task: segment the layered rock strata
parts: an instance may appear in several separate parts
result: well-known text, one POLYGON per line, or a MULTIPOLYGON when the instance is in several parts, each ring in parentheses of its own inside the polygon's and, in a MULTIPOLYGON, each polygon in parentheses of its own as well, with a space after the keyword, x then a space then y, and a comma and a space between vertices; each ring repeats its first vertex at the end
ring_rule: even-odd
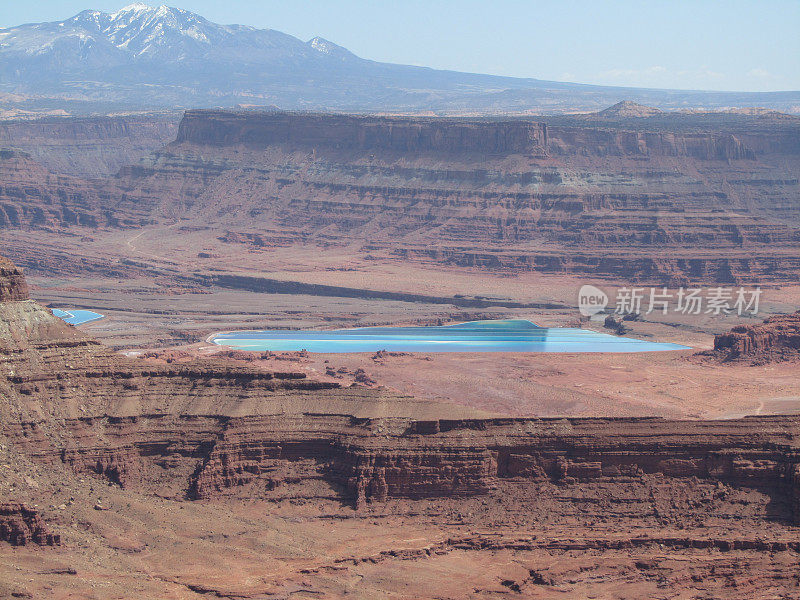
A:
POLYGON ((22 271, 7 259, 0 257, 0 302, 6 302, 28 300, 28 288, 22 271))
POLYGON ((56 546, 60 544, 60 536, 50 533, 37 511, 21 503, 0 503, 0 541, 7 542, 14 546, 24 546, 30 544, 37 544, 43 546, 56 546))
POLYGON ((214 361, 161 365, 117 356, 29 300, 0 302, 0 355, 3 359, 0 432, 16 451, 35 464, 99 478, 124 489, 180 500, 234 498, 326 498, 364 507, 378 502, 440 498, 456 504, 471 498, 507 498, 502 502, 528 502, 538 494, 556 494, 547 510, 589 510, 594 496, 634 519, 637 510, 653 511, 663 519, 699 518, 714 502, 724 504, 726 519, 765 519, 782 523, 798 521, 798 466, 800 462, 800 416, 753 417, 726 421, 672 421, 655 418, 599 419, 539 418, 449 419, 443 414, 432 417, 417 416, 432 409, 390 391, 314 381, 303 373, 266 371, 214 361), (752 490, 761 501, 747 500, 748 492, 718 492, 722 490, 752 490), (627 497, 628 509, 613 497, 627 497))
POLYGON ((77 234, 85 229, 138 227, 158 223, 207 228, 219 241, 262 249, 295 244, 359 246, 366 255, 378 250, 396 259, 441 263, 461 267, 603 276, 662 284, 779 282, 796 281, 800 273, 800 184, 800 126, 795 118, 657 116, 619 120, 555 117, 542 121, 376 117, 270 112, 187 111, 172 144, 102 180, 54 175, 19 151, 0 151, 0 228, 36 228, 77 234))
POLYGON ((0 148, 11 148, 28 153, 51 172, 73 176, 92 178, 105 177, 115 174, 123 165, 134 163, 149 153, 157 150, 174 139, 180 115, 176 113, 119 117, 74 118, 48 118, 32 120, 16 120, 0 121, 0 148))
POLYGON ((119 186, 157 214, 201 215, 204 222, 225 226, 227 242, 266 246, 293 243, 341 244, 362 241, 366 250, 385 249, 403 259, 443 262, 459 266, 592 274, 674 283, 688 281, 731 282, 795 280, 799 271, 800 219, 797 172, 800 160, 796 121, 786 123, 696 122, 693 126, 643 125, 641 119, 618 126, 597 122, 453 119, 389 118, 283 113, 243 113, 187 111, 174 144, 120 175, 119 186))
POLYGON ((132 203, 125 208, 117 208, 123 196, 111 180, 89 180, 50 172, 28 154, 21 151, 0 149, 0 230, 10 228, 62 231, 72 228, 130 227, 148 223, 150 219, 132 203))
POLYGON ((730 332, 716 336, 714 342, 714 351, 723 354, 729 359, 742 358, 755 358, 800 360, 800 311, 792 314, 769 316, 761 325, 740 325, 732 328, 730 332))
POLYGON ((245 417, 147 414, 125 417, 89 417, 64 420, 66 442, 54 446, 48 442, 43 423, 27 422, 5 428, 8 436, 22 441, 19 446, 38 461, 60 461, 78 473, 95 475, 124 488, 183 499, 210 499, 224 497, 332 497, 356 504, 394 499, 455 498, 485 495, 509 482, 534 488, 547 484, 582 484, 629 485, 657 475, 665 481, 691 479, 758 489, 772 496, 777 505, 785 504, 784 518, 797 520, 797 475, 800 417, 754 417, 724 422, 674 422, 656 419, 506 419, 466 421, 417 421, 404 418, 369 418, 307 413, 290 415, 253 415, 245 417))

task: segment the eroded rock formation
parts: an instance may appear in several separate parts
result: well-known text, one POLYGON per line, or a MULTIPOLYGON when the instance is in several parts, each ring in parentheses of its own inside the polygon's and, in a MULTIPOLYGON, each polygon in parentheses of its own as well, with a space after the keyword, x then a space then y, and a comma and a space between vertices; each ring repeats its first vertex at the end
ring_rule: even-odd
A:
POLYGON ((0 228, 40 229, 62 231, 66 228, 128 227, 148 222, 147 218, 133 206, 115 209, 122 195, 112 181, 99 181, 54 174, 46 169, 25 152, 0 149, 0 228))
POLYGON ((20 503, 0 503, 0 541, 7 542, 14 546, 22 546, 33 543, 44 546, 56 546, 60 544, 60 536, 50 533, 36 510, 20 503))
MULTIPOLYGON (((794 117, 673 115, 658 114, 647 117, 550 117, 544 120, 371 117, 274 112, 187 111, 173 143, 103 180, 54 175, 21 151, 0 152, 0 227, 69 232, 159 224, 206 229, 220 241, 262 250, 295 244, 350 246, 404 260, 493 269, 604 276, 657 284, 782 282, 797 281, 800 271, 800 218, 799 214, 800 126, 794 117)), ((33 269, 47 258, 17 256, 33 269)), ((73 258, 71 268, 89 268, 73 258)))
POLYGON ((642 484, 650 477, 692 479, 738 487, 754 487, 771 496, 785 519, 796 520, 799 417, 757 417, 721 422, 672 422, 659 419, 505 419, 470 421, 417 421, 406 418, 359 418, 341 415, 304 413, 248 416, 142 414, 125 417, 102 416, 67 419, 64 424, 67 441, 57 448, 47 442, 43 423, 27 422, 6 430, 37 461, 60 461, 79 473, 95 475, 124 488, 181 499, 316 497, 320 494, 359 505, 392 499, 461 498, 486 495, 503 486, 560 484, 574 486, 573 494, 581 495, 580 487, 642 484))
POLYGON ((20 301, 28 299, 28 288, 22 271, 15 266, 12 262, 0 256, 0 302, 20 301))
POLYGON ((797 207, 800 154, 796 121, 684 121, 629 119, 618 122, 559 119, 547 121, 354 117, 337 115, 187 111, 175 142, 143 163, 124 171, 118 182, 128 195, 158 214, 202 215, 205 223, 219 223, 226 228, 225 240, 263 247, 302 242, 333 244, 363 241, 367 250, 386 249, 405 259, 441 262, 461 266, 603 275, 676 284, 694 281, 729 283, 762 280, 797 280, 800 233, 797 207))
POLYGON ((761 488, 785 508, 784 519, 796 519, 798 447, 800 443, 800 417, 755 417, 729 421, 670 421, 659 419, 418 419, 413 401, 381 388, 349 387, 309 379, 304 373, 272 372, 210 360, 167 365, 118 357, 34 303, 21 299, 0 304, 4 399, 2 433, 24 455, 41 464, 61 464, 79 473, 94 475, 121 487, 178 499, 322 494, 359 505, 372 500, 477 497, 514 481, 514 485, 631 483, 647 477, 684 478, 761 488))
MULTIPOLYGON (((165 581, 186 591, 239 599, 300 589, 343 594, 340 583, 369 569, 395 568, 386 561, 414 561, 414 575, 435 568, 437 582, 449 579, 470 559, 492 567, 481 584, 524 593, 565 589, 592 563, 591 588, 624 578, 626 589, 646 587, 657 572, 659 586, 676 590, 713 591, 715 597, 747 597, 766 587, 779 592, 795 590, 800 508, 800 416, 765 416, 713 421, 671 421, 658 418, 448 418, 451 408, 418 401, 381 388, 345 387, 288 370, 277 372, 212 359, 166 364, 117 356, 18 292, 0 303, 0 451, 4 472, 0 484, 0 540, 17 544, 63 545, 63 555, 81 566, 65 566, 61 553, 39 552, 41 561, 57 554, 53 568, 12 580, 10 588, 91 586, 99 567, 117 575, 127 588, 150 572, 159 582, 141 597, 163 597, 165 581), (209 553, 216 564, 189 571, 170 558, 177 547, 190 565, 209 553), (328 535, 339 536, 341 552, 324 554, 318 547, 328 535), (497 566, 512 564, 531 565, 512 575, 497 566), (266 563, 279 565, 279 575, 267 574, 266 563), (259 575, 242 579, 239 566, 259 575), (47 509, 48 493, 62 498, 47 509), (235 562, 215 562, 230 553, 235 562)), ((3 289, 20 290, 21 274, 5 260, 3 267, 17 278, 3 289)), ((476 587, 466 581, 452 597, 476 587)), ((387 588, 384 572, 375 594, 387 588)))
POLYGON ((800 360, 800 311, 792 314, 769 316, 761 325, 740 325, 732 328, 730 332, 716 336, 714 342, 714 351, 723 355, 728 359, 744 358, 770 360, 800 360))
MULTIPOLYGON (((186 112, 179 126, 176 142, 224 147, 242 144, 255 148, 284 147, 309 150, 326 148, 345 152, 433 153, 448 159, 461 155, 520 155, 543 158, 548 155, 642 156, 685 156, 707 160, 755 159, 758 153, 797 153, 800 149, 791 129, 775 132, 741 131, 736 134, 726 131, 696 131, 688 130, 669 132, 642 129, 632 122, 632 130, 612 127, 600 121, 593 128, 584 123, 570 127, 562 121, 557 125, 522 119, 471 119, 380 117, 278 112, 244 112, 192 110, 186 112)), ((626 118, 625 113, 615 117, 626 118)))
POLYGON ((501 121, 491 122, 461 119, 416 119, 304 114, 277 112, 271 114, 197 111, 187 111, 180 125, 176 141, 209 145, 227 146, 239 144, 263 148, 279 145, 305 149, 328 148, 346 152, 385 151, 401 153, 437 153, 446 156, 475 153, 502 154, 543 152, 547 144, 547 129, 545 124, 522 121, 501 121))

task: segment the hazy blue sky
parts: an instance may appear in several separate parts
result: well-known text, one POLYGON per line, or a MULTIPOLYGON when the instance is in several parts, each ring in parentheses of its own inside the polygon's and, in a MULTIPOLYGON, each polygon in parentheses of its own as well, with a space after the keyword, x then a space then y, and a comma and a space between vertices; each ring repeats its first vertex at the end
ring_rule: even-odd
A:
MULTIPOLYGON (((694 89, 767 91, 800 89, 800 0, 658 0, 644 1, 622 0, 503 0, 485 1, 405 0, 401 2, 352 0, 256 0, 174 0, 170 5, 191 10, 219 23, 240 23, 282 31, 306 40, 318 34, 368 59, 465 71, 597 84, 694 89)), ((0 28, 27 22, 62 20, 88 7, 112 12, 128 3, 100 0, 0 0, 0 28)))

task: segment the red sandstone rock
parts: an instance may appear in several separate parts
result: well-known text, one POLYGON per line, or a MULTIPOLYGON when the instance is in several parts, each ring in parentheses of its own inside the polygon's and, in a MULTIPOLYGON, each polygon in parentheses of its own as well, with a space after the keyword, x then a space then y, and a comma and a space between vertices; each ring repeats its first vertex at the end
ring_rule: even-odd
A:
MULTIPOLYGON (((158 590, 139 597, 163 597, 166 575, 194 592, 230 597, 270 596, 288 580, 287 589, 341 590, 339 583, 381 568, 381 586, 395 585, 387 574, 397 560, 413 576, 429 577, 431 564, 442 579, 464 571, 464 560, 491 570, 482 583, 527 595, 573 590, 578 576, 586 577, 591 595, 603 584, 634 591, 649 583, 650 598, 665 589, 725 597, 756 597, 765 588, 791 594, 796 588, 796 555, 800 549, 792 524, 800 513, 800 416, 765 416, 719 421, 673 421, 653 418, 449 419, 440 412, 416 419, 412 400, 385 390, 327 384, 213 359, 164 365, 115 355, 33 302, 0 301, 0 434, 3 456, 25 457, 11 462, 10 474, 28 464, 63 490, 82 498, 80 506, 59 506, 61 524, 78 526, 79 543, 36 558, 56 561, 55 568, 24 573, 26 586, 37 578, 44 590, 77 589, 85 566, 95 584, 98 552, 104 557, 103 568, 130 575, 130 552, 139 553, 131 581, 142 582, 148 559, 157 561, 158 590), (223 547, 233 554, 232 560, 197 571, 198 552, 222 556, 223 547), (240 564, 259 573, 257 588, 226 584, 226 571, 242 586, 240 564), (344 549, 323 557, 318 545, 325 536, 340 535, 344 549), (280 578, 268 575, 259 560, 268 547, 280 578), (233 527, 219 531, 216 523, 231 511, 233 527), (299 538, 279 547, 272 538, 293 538, 296 519, 299 538), (58 563, 66 556, 79 558, 78 570, 58 563), (191 572, 176 566, 178 557, 191 565, 191 572), (279 514, 274 521, 262 521, 274 508, 279 514)), ((0 537, 12 543, 58 544, 37 515, 21 503, 0 504, 0 537)), ((446 594, 450 597, 468 596, 476 580, 470 579, 468 587, 446 594)), ((38 486, 21 491, 37 502, 38 486)), ((4 560, 12 565, 18 552, 9 550, 4 560)))
POLYGON ((227 231, 222 241, 261 248, 320 238, 339 244, 363 241, 365 251, 386 250, 403 259, 439 262, 466 267, 600 275, 677 285, 692 281, 728 283, 761 280, 795 280, 800 272, 800 232, 792 225, 796 204, 775 199, 797 195, 796 172, 800 158, 795 125, 766 128, 713 126, 703 129, 634 126, 616 127, 602 121, 549 124, 521 120, 509 121, 383 118, 279 113, 239 113, 189 110, 181 124, 176 142, 144 163, 121 173, 118 181, 138 207, 151 205, 157 213, 174 214, 175 205, 164 206, 164 198, 181 196, 190 213, 185 216, 220 223, 227 231), (702 182, 688 173, 703 172, 702 182))
MULTIPOLYGON (((361 242, 365 250, 386 250, 405 260, 442 262, 458 266, 608 276, 674 285, 696 282, 796 281, 800 272, 800 232, 795 225, 799 144, 797 120, 754 122, 707 120, 691 126, 667 119, 651 125, 649 119, 551 119, 548 123, 523 120, 437 119, 208 111, 189 111, 181 123, 176 143, 102 181, 52 175, 26 155, 5 151, 0 156, 0 227, 46 229, 128 227, 176 217, 224 230, 221 240, 262 249, 310 241, 341 244, 361 242)), ((110 274, 139 272, 143 265, 82 263, 64 266, 57 256, 40 256, 31 248, 24 264, 48 273, 77 267, 110 274)))
POLYGON ((148 153, 156 150, 174 138, 179 118, 178 114, 114 117, 62 118, 45 118, 33 120, 6 121, 0 122, 0 147, 10 147, 30 153, 32 157, 54 173, 84 177, 104 177, 115 173, 124 165, 133 163, 148 153))
MULTIPOLYGON (((346 412, 366 406, 385 407, 403 400, 398 395, 380 388, 343 387, 337 382, 312 381, 303 373, 265 371, 227 364, 217 359, 163 365, 116 356, 33 303, 2 302, 0 306, 6 329, 0 342, 10 373, 2 376, 7 390, 1 432, 35 462, 66 465, 77 472, 93 474, 117 486, 181 498, 249 494, 324 481, 339 488, 342 498, 358 504, 395 498, 467 497, 483 495, 504 482, 519 479, 572 485, 578 482, 603 482, 610 486, 645 475, 718 481, 738 486, 757 485, 793 503, 797 488, 785 484, 797 465, 798 417, 765 417, 726 421, 675 422, 656 419, 530 419, 416 420, 410 417, 356 418, 346 412)), ((366 383, 375 383, 362 371, 356 376, 366 383)))
POLYGON ((729 333, 717 335, 714 342, 714 351, 725 355, 727 359, 748 358, 767 360, 800 360, 800 311, 792 314, 782 315, 776 315, 769 317, 760 325, 740 325, 733 328, 729 333))
POLYGON ((56 546, 60 544, 60 536, 50 533, 47 529, 38 512, 20 503, 0 503, 0 541, 4 541, 16 546, 22 546, 32 543, 44 546, 56 546))
POLYGON ((131 206, 116 208, 124 193, 110 180, 88 180, 51 173, 25 153, 16 151, 0 150, 0 229, 11 228, 33 228, 51 230, 59 230, 66 227, 125 227, 144 223, 148 221, 137 208, 131 206))
POLYGON ((19 269, 6 259, 0 256, 0 302, 4 302, 24 300, 28 300, 28 287, 21 270, 19 269))

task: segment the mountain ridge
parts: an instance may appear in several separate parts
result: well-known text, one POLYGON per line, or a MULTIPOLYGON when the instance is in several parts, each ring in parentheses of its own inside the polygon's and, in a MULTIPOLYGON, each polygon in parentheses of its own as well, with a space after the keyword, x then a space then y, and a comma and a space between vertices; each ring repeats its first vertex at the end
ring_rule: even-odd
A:
POLYGON ((284 109, 300 109, 373 112, 390 111, 409 112, 432 111, 443 114, 478 114, 595 111, 624 100, 666 109, 704 108, 709 109, 756 106, 788 112, 800 112, 800 92, 752 93, 688 91, 621 88, 438 70, 425 67, 377 62, 356 56, 349 50, 319 36, 306 41, 272 29, 259 29, 245 25, 219 25, 189 11, 164 5, 153 7, 138 2, 111 13, 87 9, 64 21, 25 24, 0 30, 0 111, 15 109, 37 111, 56 104, 71 113, 108 113, 112 109, 136 110, 274 105, 284 109))

